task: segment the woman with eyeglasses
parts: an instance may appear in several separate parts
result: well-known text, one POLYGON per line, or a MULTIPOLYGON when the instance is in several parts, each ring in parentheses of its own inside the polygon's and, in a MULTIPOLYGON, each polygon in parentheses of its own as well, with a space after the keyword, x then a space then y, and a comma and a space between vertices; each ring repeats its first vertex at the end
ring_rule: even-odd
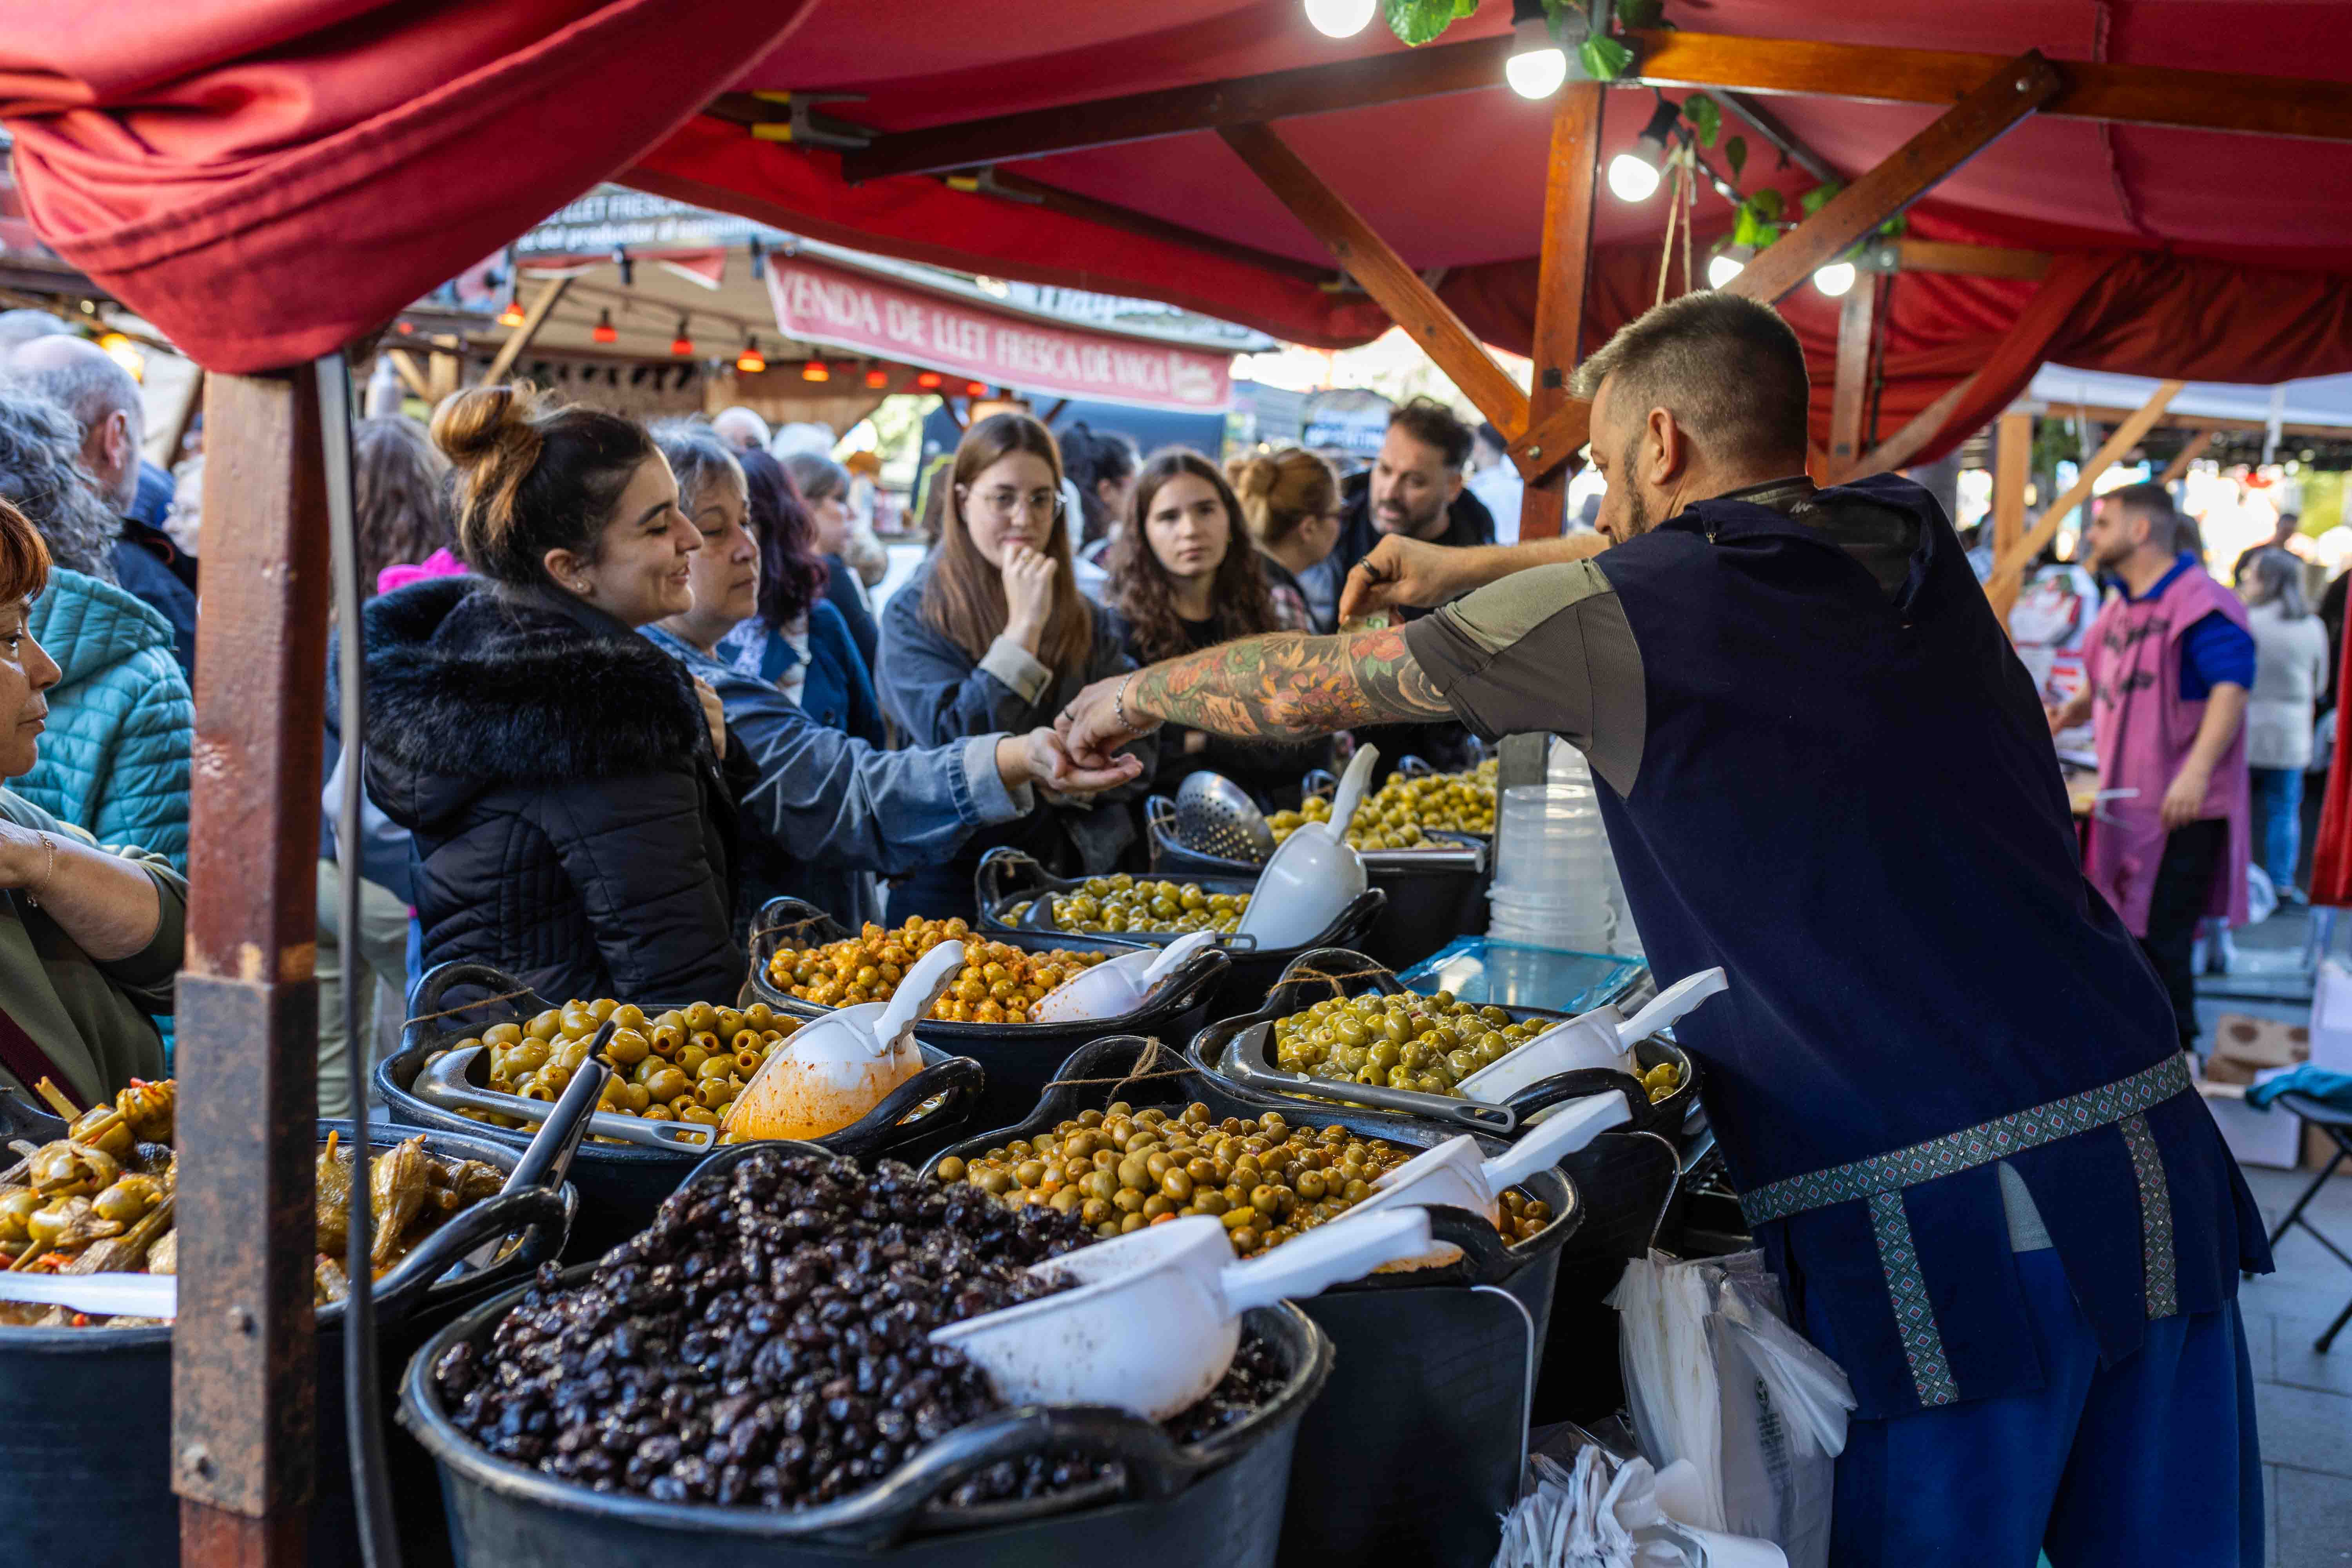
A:
MULTIPOLYGON (((940 539, 919 574, 891 598, 884 609, 877 683, 886 712, 914 745, 938 745, 970 735, 1051 725, 1062 707, 1089 682, 1134 668, 1108 619, 1094 611, 1074 585, 1068 520, 1063 513, 1060 457, 1050 432, 1027 416, 1001 413, 971 425, 947 475, 940 539)), ((1134 818, 1124 803, 1146 787, 1141 781, 1081 801, 1056 801, 1027 820, 982 836, 955 859, 892 882, 890 918, 973 916, 973 871, 986 848, 1007 843, 1027 851, 1057 875, 1091 875, 1111 870, 1137 838, 1134 818)), ((1134 749, 1148 779, 1157 749, 1149 740, 1134 749)))

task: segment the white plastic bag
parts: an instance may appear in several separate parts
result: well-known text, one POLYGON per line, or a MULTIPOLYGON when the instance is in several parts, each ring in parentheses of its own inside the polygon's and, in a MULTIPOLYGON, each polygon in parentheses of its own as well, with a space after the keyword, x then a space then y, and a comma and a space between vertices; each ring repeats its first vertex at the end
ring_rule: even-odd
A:
POLYGON ((1827 1561, 1834 1460, 1844 1446, 1847 1415, 1855 1403, 1843 1371, 1784 1321, 1776 1284, 1762 1267, 1760 1254, 1679 1264, 1656 1254, 1629 1264, 1611 1300, 1621 1311, 1621 1342, 1629 1406, 1643 1454, 1664 1472, 1685 1461, 1695 1469, 1687 1505, 1667 1510, 1697 1528, 1770 1540, 1783 1549, 1794 1568, 1821 1568, 1827 1561))
POLYGON ((1621 1461, 1595 1445, 1579 1449, 1572 1470, 1539 1453, 1529 1463, 1528 1494, 1504 1521, 1502 1540, 1493 1568, 1787 1568, 1787 1558, 1774 1543, 1693 1528, 1682 1516, 1697 1491, 1696 1468, 1681 1461, 1659 1475, 1641 1458, 1621 1461))

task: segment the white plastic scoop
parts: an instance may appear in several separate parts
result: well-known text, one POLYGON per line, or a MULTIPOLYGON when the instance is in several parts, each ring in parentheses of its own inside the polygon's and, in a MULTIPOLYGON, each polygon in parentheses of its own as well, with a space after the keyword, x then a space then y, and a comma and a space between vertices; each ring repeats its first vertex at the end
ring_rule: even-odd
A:
POLYGON ((1317 939, 1367 887, 1369 879, 1359 853, 1345 841, 1348 829, 1365 795, 1379 754, 1376 746, 1359 747, 1339 782, 1328 822, 1308 822, 1293 830, 1274 853, 1255 884, 1249 905, 1241 917, 1236 934, 1253 939, 1260 951, 1302 947, 1317 939))
POLYGON ((1375 1181, 1373 1194, 1358 1205, 1350 1215, 1422 1205, 1449 1205, 1499 1219, 1499 1195, 1506 1189, 1585 1147, 1600 1133, 1629 1121, 1632 1113, 1623 1094, 1610 1092, 1568 1102, 1556 1110, 1502 1154, 1482 1161, 1475 1140, 1467 1134, 1452 1137, 1375 1181))
POLYGON ((1598 1068, 1641 1075, 1630 1054, 1635 1045, 1689 1013, 1706 999, 1728 988, 1725 969, 1715 967, 1692 974, 1660 992, 1630 1020, 1622 1020, 1614 1007, 1602 1007, 1542 1031, 1493 1063, 1460 1079, 1456 1089, 1466 1099, 1498 1104, 1532 1084, 1566 1072, 1598 1068))
POLYGON ((898 1086, 922 1069, 922 1058, 911 1028, 961 972, 967 956, 964 943, 951 941, 937 943, 908 969, 887 1001, 846 1006, 802 1026, 780 1047, 772 1051, 735 1100, 721 1128, 744 1139, 814 1139, 854 1124, 898 1086))
POLYGON ((1351 1212, 1247 1261, 1235 1262, 1222 1223, 1202 1215, 1152 1226, 1031 1268, 1031 1274, 1074 1279, 1076 1288, 932 1331, 931 1342, 954 1347, 990 1374, 1001 1397, 1011 1404, 1106 1404, 1127 1407, 1155 1422, 1178 1414, 1211 1391, 1226 1372, 1239 1343, 1241 1314, 1287 1297, 1309 1296, 1396 1260, 1425 1255, 1433 1245, 1426 1211, 1411 1209, 1365 1217, 1351 1212))
POLYGON ((1216 943, 1219 932, 1201 930, 1177 938, 1158 952, 1131 952, 1081 970, 1039 999, 1028 1011, 1031 1021, 1038 1023, 1066 1023, 1123 1017, 1139 1009, 1161 983, 1177 972, 1193 954, 1216 943))
POLYGON ((123 1272, 99 1272, 79 1276, 0 1272, 0 1300, 58 1306, 86 1313, 172 1319, 176 1314, 176 1277, 123 1272))

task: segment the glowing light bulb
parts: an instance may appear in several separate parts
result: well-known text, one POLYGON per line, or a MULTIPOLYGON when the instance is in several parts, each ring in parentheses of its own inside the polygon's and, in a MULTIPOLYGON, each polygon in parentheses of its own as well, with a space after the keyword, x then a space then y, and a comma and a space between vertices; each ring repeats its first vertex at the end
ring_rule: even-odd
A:
POLYGON ((1568 70, 1567 54, 1551 40, 1548 28, 1539 18, 1531 24, 1523 22, 1514 27, 1520 47, 1507 59, 1505 72, 1508 86, 1519 95, 1534 100, 1553 96, 1566 81, 1568 70))
POLYGON ((1823 295, 1832 298, 1842 297, 1850 291, 1857 280, 1857 269, 1852 262, 1835 261, 1818 269, 1812 276, 1813 286, 1823 295))
POLYGON ((1748 246, 1733 246, 1717 254, 1709 260, 1707 269, 1709 288, 1718 289, 1726 288, 1744 268, 1747 259, 1752 252, 1748 246))
POLYGON ((1661 183, 1661 175, 1656 167, 1633 153, 1616 154, 1608 167, 1608 183, 1612 193, 1621 199, 1632 203, 1644 202, 1654 195, 1661 183))
POLYGON ((1305 0, 1304 9, 1308 21, 1318 31, 1328 37, 1340 38, 1350 37, 1362 31, 1371 20, 1376 9, 1376 0, 1305 0))

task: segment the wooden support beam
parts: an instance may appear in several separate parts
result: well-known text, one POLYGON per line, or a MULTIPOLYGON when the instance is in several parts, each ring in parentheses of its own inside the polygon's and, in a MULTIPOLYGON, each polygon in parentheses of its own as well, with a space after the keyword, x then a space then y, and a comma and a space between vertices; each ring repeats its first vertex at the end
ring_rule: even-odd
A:
POLYGON ((199 616, 186 946, 177 998, 179 1315, 173 1339, 173 1487, 183 1500, 182 1562, 185 1568, 293 1568, 299 1563, 315 1460, 313 1277, 316 1086, 315 882, 324 710, 329 551, 317 373, 307 365, 286 373, 207 377, 206 585, 199 616))
POLYGON ((1330 268, 1214 236, 1123 206, 1060 189, 1007 171, 995 171, 994 183, 999 191, 1034 200, 1040 206, 1123 232, 1192 248, 1215 257, 1307 283, 1321 284, 1332 279, 1330 268))
POLYGON ((1817 268, 1836 258, 1916 200, 2057 94, 2063 85, 2057 70, 2035 50, 2001 66, 1942 116, 1750 261, 1725 289, 1769 304, 1796 288, 1817 268))
MULTIPOLYGON (((1602 87, 1595 82, 1563 88, 1555 105, 1546 171, 1545 200, 1528 410, 1531 426, 1569 405, 1567 384, 1580 356, 1602 114, 1602 87)), ((1570 450, 1558 453, 1538 470, 1526 470, 1518 529, 1520 540, 1558 536, 1564 525, 1570 450)))
POLYGON ((1830 437, 1827 454, 1830 471, 1842 474, 1853 467, 1864 451, 1866 437, 1864 426, 1871 404, 1870 392, 1878 289, 1877 277, 1864 274, 1845 296, 1841 306, 1830 437))
POLYGON ((401 380, 415 396, 429 402, 434 397, 423 369, 417 364, 415 356, 404 350, 388 348, 385 352, 401 380))
MULTIPOLYGON (((2001 56, 1654 30, 1638 33, 1640 80, 1651 85, 1943 106, 1958 101, 2004 63, 2001 56)), ((2352 83, 2146 66, 2061 61, 2067 86, 2042 111, 2056 116, 2179 128, 2352 142, 2352 83)))
POLYGON ((2025 494, 2030 475, 2033 433, 2033 415, 2026 412, 2007 412, 1998 419, 1991 515, 1995 561, 2013 556, 2022 537, 2025 509, 2025 494))
POLYGON ((2045 251, 1917 239, 1906 237, 1873 246, 1871 261, 1887 270, 2032 280, 2046 277, 2053 258, 2045 251))
POLYGON ((2035 526, 2010 554, 1998 558, 1985 586, 1997 616, 2004 624, 2020 591, 2025 568, 2053 537, 2066 516, 2092 498, 2094 482, 2145 437, 2186 383, 2170 379, 2161 383, 2147 403, 2125 420, 2083 467, 2074 483, 2050 504, 2035 526))
POLYGON ((1907 466, 1942 430, 1951 414, 1966 395, 1975 378, 1972 374, 1951 386, 1906 425, 1845 470, 1838 473, 1838 482, 1897 469, 1907 466))
POLYGON ((2199 429, 2186 441, 2179 452, 2159 476, 2156 483, 2168 487, 2183 478, 2193 459, 2208 454, 2213 441, 2221 432, 2216 427, 2207 426, 2199 429))
POLYGON ((1528 422, 1528 398, 1467 328, 1406 262, 1270 128, 1255 124, 1223 127, 1220 134, 1265 184, 1331 250, 1336 260, 1422 348, 1485 416, 1505 433, 1524 429, 1528 422))
POLYGON ((504 380, 572 282, 572 275, 565 274, 551 278, 526 312, 525 320, 512 330, 499 349, 485 376, 485 384, 494 384, 504 380))
MULTIPOLYGON (((843 177, 854 183, 898 174, 938 173, 1316 113, 1499 88, 1512 40, 1503 36, 900 132, 882 132, 867 149, 843 154, 843 177)), ((2002 56, 1655 30, 1634 35, 1640 54, 1635 82, 1738 93, 1805 95, 1863 101, 1951 105, 2003 64, 2002 56)), ((2044 111, 2066 118, 2352 142, 2352 83, 2147 66, 2065 61, 2066 89, 2044 111)), ((774 110, 749 93, 730 93, 710 102, 704 112, 745 127, 774 120, 774 110)))

